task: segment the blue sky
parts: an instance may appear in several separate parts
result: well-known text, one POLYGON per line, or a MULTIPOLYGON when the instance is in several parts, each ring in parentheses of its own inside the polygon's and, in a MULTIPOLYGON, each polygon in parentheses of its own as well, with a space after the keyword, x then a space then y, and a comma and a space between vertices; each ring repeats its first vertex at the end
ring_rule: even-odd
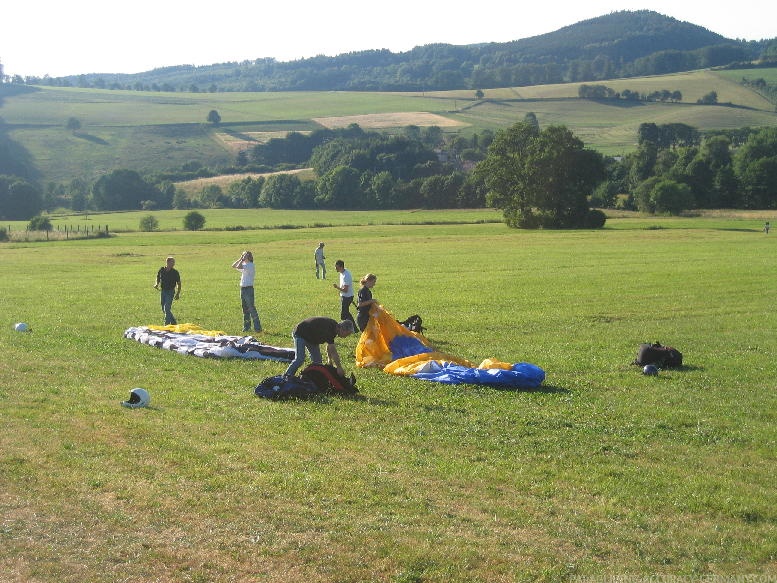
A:
POLYGON ((17 0, 5 3, 2 10, 3 26, 0 35, 0 58, 6 74, 59 76, 87 73, 136 73, 159 67, 184 64, 199 65, 272 57, 284 61, 323 54, 330 56, 352 51, 387 48, 395 53, 430 43, 467 44, 516 40, 550 32, 579 21, 621 10, 647 9, 696 24, 727 37, 751 40, 777 37, 777 1, 741 0, 733 4, 700 0, 608 1, 564 2, 549 0, 528 5, 502 0, 479 0, 467 3, 433 0, 370 2, 352 0, 277 2, 251 2, 226 0, 216 3, 197 3, 178 0, 135 0, 122 6, 95 0, 17 0))

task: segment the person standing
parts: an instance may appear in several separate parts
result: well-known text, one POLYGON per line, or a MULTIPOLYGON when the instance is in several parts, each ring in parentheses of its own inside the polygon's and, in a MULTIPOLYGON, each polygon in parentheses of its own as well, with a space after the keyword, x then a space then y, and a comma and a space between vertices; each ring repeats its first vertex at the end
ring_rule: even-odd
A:
POLYGON ((350 320, 355 327, 356 324, 350 312, 350 305, 353 301, 354 296, 352 275, 349 270, 345 268, 343 260, 336 260, 335 267, 339 274, 339 283, 332 286, 339 290, 341 302, 341 309, 340 320, 350 320))
POLYGON ((357 322, 360 332, 366 329, 369 319, 369 313, 372 306, 378 304, 377 300, 373 299, 371 289, 375 285, 377 278, 376 274, 368 273, 360 280, 361 287, 358 293, 357 308, 357 322))
POLYGON ((766 234, 768 234, 770 230, 770 223, 767 221, 765 224, 764 229, 763 229, 766 234))
POLYGON ((315 249, 314 254, 316 274, 316 279, 326 279, 326 271, 324 251, 325 242, 319 242, 318 247, 315 249), (321 272, 321 277, 319 277, 319 272, 321 272))
POLYGON ((232 267, 241 272, 240 285, 240 293, 243 316, 243 332, 249 332, 252 321, 255 332, 262 332, 262 327, 255 304, 254 284, 255 274, 255 270, 254 259, 251 251, 243 251, 240 258, 233 263, 232 267))
POLYGON ((171 310, 173 300, 180 299, 181 285, 180 273, 174 268, 175 264, 175 259, 171 256, 166 257, 166 264, 158 270, 154 287, 156 289, 161 288, 161 306, 165 319, 165 325, 176 325, 177 321, 171 310))
POLYGON ((348 320, 338 322, 334 319, 323 317, 312 317, 298 323, 291 334, 294 342, 295 357, 286 370, 284 376, 293 376, 305 360, 305 351, 307 350, 313 363, 322 364, 320 344, 326 343, 327 349, 328 362, 337 368, 338 373, 344 377, 344 373, 339 354, 334 343, 337 337, 346 337, 354 332, 353 322, 348 320))

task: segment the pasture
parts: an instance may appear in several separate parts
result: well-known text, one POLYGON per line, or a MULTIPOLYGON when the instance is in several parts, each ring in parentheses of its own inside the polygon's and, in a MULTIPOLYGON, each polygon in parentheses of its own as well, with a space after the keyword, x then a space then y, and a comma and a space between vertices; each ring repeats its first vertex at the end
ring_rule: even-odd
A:
MULTIPOLYGON (((777 576, 777 495, 774 489, 776 405, 775 235, 760 232, 767 215, 747 213, 676 219, 622 216, 597 231, 516 231, 474 215, 469 224, 395 224, 396 216, 373 213, 369 223, 346 217, 326 227, 308 226, 309 216, 296 217, 298 228, 156 233, 124 232, 106 239, 0 244, 0 407, 0 579, 5 581, 462 582, 601 580, 610 577, 686 576, 688 580, 739 575, 777 576), (479 362, 483 358, 536 363, 548 374, 543 387, 531 392, 442 385, 356 368, 361 396, 271 403, 253 396, 253 388, 262 378, 282 372, 284 363, 198 359, 124 340, 126 327, 162 322, 153 277, 167 254, 175 254, 183 282, 182 298, 173 305, 178 320, 238 334, 242 321, 233 262, 246 247, 257 257, 257 303, 269 345, 289 346, 292 325, 311 314, 338 316, 339 302, 330 284, 335 258, 343 258, 356 279, 370 270, 379 276, 373 295, 398 318, 422 314, 430 342, 441 350, 479 362), (659 340, 683 351, 686 368, 645 378, 632 363, 639 343, 659 340), (130 411, 118 405, 135 385, 150 390, 152 407, 130 411), (326 242, 330 282, 314 279, 312 253, 319 239, 326 242), (29 322, 31 333, 13 332, 16 321, 29 322)), ((345 361, 351 363, 356 337, 337 342, 345 361)), ((244 224, 262 224, 263 209, 244 224)))
POLYGON ((408 125, 438 125, 445 133, 469 135, 479 131, 504 129, 533 112, 541 125, 564 124, 589 146, 611 156, 634 151, 640 123, 686 123, 703 131, 777 125, 773 105, 752 90, 737 83, 743 76, 772 78, 770 69, 717 72, 705 70, 681 74, 629 79, 608 80, 602 83, 620 92, 625 89, 645 93, 663 89, 682 91, 682 103, 598 102, 577 99, 579 83, 487 89, 483 100, 474 99, 474 91, 399 93, 345 92, 234 93, 167 93, 43 87, 0 98, 0 113, 9 137, 24 148, 39 169, 41 181, 67 182, 77 177, 90 181, 118 167, 137 169, 144 172, 171 170, 193 161, 215 168, 233 164, 238 151, 291 131, 308 132, 317 129, 359 123, 366 129, 398 132, 408 125), (714 89, 721 105, 696 106, 696 100, 714 89), (222 120, 218 127, 205 123, 209 110, 218 110, 222 120), (77 133, 67 131, 64 124, 72 116, 83 124, 77 133))

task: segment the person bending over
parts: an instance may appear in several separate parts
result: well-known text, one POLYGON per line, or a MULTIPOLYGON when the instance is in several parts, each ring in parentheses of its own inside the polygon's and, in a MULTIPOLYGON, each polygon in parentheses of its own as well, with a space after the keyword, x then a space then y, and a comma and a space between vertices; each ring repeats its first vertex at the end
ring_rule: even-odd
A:
POLYGON ((336 367, 339 374, 345 375, 335 343, 337 337, 345 338, 354 332, 353 322, 349 320, 338 322, 334 319, 323 317, 311 317, 300 322, 296 325, 292 333, 294 343, 295 357, 286 370, 284 376, 294 375, 305 360, 305 351, 307 350, 313 363, 322 364, 320 345, 325 343, 329 363, 336 367))

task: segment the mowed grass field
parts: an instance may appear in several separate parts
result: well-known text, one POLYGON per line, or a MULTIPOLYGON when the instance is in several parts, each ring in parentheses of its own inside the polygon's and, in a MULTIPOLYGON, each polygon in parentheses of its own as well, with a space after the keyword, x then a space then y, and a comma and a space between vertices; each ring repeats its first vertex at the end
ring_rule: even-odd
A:
POLYGON ((9 137, 25 148, 38 167, 42 181, 68 182, 76 177, 90 181, 118 167, 150 172, 177 169, 192 160, 213 168, 233 165, 237 152, 290 131, 308 132, 317 129, 358 123, 364 128, 398 132, 408 125, 438 125, 445 133, 469 135, 487 129, 497 131, 522 120, 527 113, 534 113, 541 125, 562 124, 569 128, 589 146, 612 156, 634 151, 640 123, 685 123, 704 130, 775 126, 774 105, 738 82, 742 77, 771 79, 772 69, 719 72, 705 70, 679 74, 641 78, 608 80, 601 83, 621 92, 625 89, 645 93, 666 89, 683 93, 682 103, 598 102, 577 99, 580 83, 487 89, 483 100, 476 100, 473 91, 398 93, 349 92, 224 93, 167 93, 43 87, 0 98, 0 113, 9 137), (720 105, 698 106, 695 101, 712 90, 717 92, 720 105), (222 120, 218 127, 205 123, 209 110, 218 110, 222 120), (76 117, 83 127, 74 134, 64 128, 69 117, 76 117))
MULTIPOLYGON (((775 233, 761 233, 764 214, 724 215, 692 219, 613 218, 599 231, 515 231, 495 223, 422 225, 383 224, 377 212, 372 224, 277 230, 125 233, 106 239, 0 244, 0 440, 0 579, 4 581, 100 581, 457 582, 604 580, 608 577, 686 576, 688 580, 739 575, 777 576, 776 405, 775 233), (283 363, 198 359, 142 345, 121 336, 128 326, 162 323, 153 278, 165 255, 175 254, 183 280, 183 295, 173 308, 179 320, 238 334, 241 324, 237 275, 229 266, 246 247, 257 256, 257 301, 268 344, 289 346, 292 325, 310 315, 338 316, 336 290, 313 276, 312 253, 319 239, 325 241, 329 266, 342 257, 356 278, 369 271, 379 275, 374 294, 398 318, 421 313, 432 345, 460 357, 536 363, 548 374, 542 389, 531 391, 442 385, 356 368, 361 396, 275 403, 254 397, 253 386, 286 368, 283 363), (640 342, 672 344, 684 353, 685 368, 646 378, 632 362, 640 342), (119 405, 136 385, 151 391, 152 407, 132 411, 119 405), (13 332, 16 321, 29 322, 32 333, 13 332)), ((350 370, 357 338, 337 342, 350 370)))

